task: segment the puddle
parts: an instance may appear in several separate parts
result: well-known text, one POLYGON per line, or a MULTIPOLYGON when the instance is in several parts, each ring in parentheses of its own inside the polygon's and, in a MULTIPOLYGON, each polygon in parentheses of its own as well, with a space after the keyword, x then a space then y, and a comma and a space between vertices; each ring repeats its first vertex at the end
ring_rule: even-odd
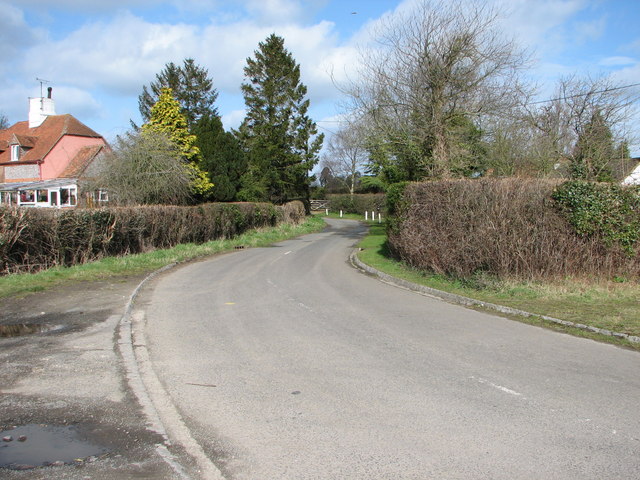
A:
POLYGON ((0 326, 0 338, 4 338, 15 337, 50 331, 60 327, 50 325, 42 324, 4 324, 0 326))
POLYGON ((107 452, 105 448, 85 442, 79 438, 77 427, 71 426, 27 425, 0 432, 0 468, 5 468, 17 470, 21 470, 53 465, 57 466, 65 464, 76 464, 86 460, 93 461, 99 456, 107 452))

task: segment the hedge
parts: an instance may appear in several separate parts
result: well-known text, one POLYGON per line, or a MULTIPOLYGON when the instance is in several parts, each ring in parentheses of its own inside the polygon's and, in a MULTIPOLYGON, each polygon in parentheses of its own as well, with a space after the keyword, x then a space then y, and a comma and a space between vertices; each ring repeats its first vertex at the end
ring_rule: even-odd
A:
POLYGON ((328 195, 329 205, 329 209, 333 212, 337 212, 341 210, 345 213, 350 213, 364 215, 366 211, 370 212, 373 211, 385 213, 385 194, 356 194, 352 195, 346 194, 332 194, 328 195))
POLYGON ((55 209, 0 207, 0 273, 31 272, 59 265, 68 266, 88 262, 107 256, 113 256, 144 252, 160 248, 167 248, 183 243, 201 243, 212 240, 233 237, 249 229, 276 225, 281 222, 298 223, 305 217, 304 205, 300 202, 293 202, 281 207, 260 203, 214 203, 188 207, 174 206, 150 206, 60 210, 55 209))
POLYGON ((407 184, 400 201, 395 199, 396 216, 390 222, 388 232, 390 249, 401 259, 416 268, 461 278, 470 278, 481 272, 501 278, 512 278, 528 280, 572 277, 607 278, 623 277, 637 279, 640 275, 640 247, 637 242, 640 216, 637 199, 640 188, 620 189, 627 200, 623 207, 614 207, 621 197, 608 193, 598 196, 601 200, 606 197, 609 206, 585 205, 587 194, 581 192, 579 200, 575 190, 591 192, 605 187, 569 187, 550 180, 510 178, 504 179, 455 180, 407 184), (585 208, 591 213, 587 216, 579 211, 585 208), (618 212, 610 218, 612 210, 618 212))

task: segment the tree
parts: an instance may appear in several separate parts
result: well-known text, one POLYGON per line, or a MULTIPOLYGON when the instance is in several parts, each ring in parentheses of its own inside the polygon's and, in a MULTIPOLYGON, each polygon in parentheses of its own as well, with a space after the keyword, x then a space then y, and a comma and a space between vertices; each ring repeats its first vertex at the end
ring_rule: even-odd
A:
POLYGON ((193 193, 202 198, 209 194, 213 186, 209 181, 207 175, 199 168, 200 152, 196 144, 196 136, 189 132, 186 118, 181 112, 179 103, 173 96, 171 88, 163 88, 157 101, 151 109, 149 121, 142 126, 142 133, 153 132, 164 134, 176 147, 181 157, 192 174, 192 187, 193 193))
POLYGON ((140 113, 144 123, 149 121, 152 108, 159 98, 163 88, 171 88, 180 105, 181 111, 184 115, 190 128, 205 114, 217 115, 217 109, 213 106, 218 94, 213 87, 213 82, 208 76, 208 72, 205 68, 198 66, 192 58, 188 58, 183 61, 183 66, 177 66, 172 62, 167 63, 162 71, 156 75, 156 80, 150 83, 149 88, 143 85, 143 90, 138 99, 140 113))
POLYGON ((474 157, 468 143, 479 118, 499 115, 511 109, 521 95, 523 86, 518 80, 518 73, 525 66, 527 58, 511 41, 503 38, 496 28, 497 13, 481 1, 421 0, 412 12, 391 16, 378 30, 376 47, 363 52, 358 80, 345 87, 351 101, 350 107, 363 121, 371 126, 371 140, 388 151, 387 160, 400 167, 407 181, 427 177, 446 177, 463 174, 475 166, 466 164, 474 157))
POLYGON ((107 189, 110 202, 122 205, 161 204, 185 204, 191 196, 191 186, 192 176, 175 144, 163 133, 154 131, 126 133, 123 137, 117 137, 112 153, 106 156, 95 181, 94 189, 107 189))
POLYGON ((5 114, 0 114, 0 130, 6 129, 10 127, 8 119, 5 114))
POLYGON ((337 132, 330 140, 327 153, 324 157, 322 162, 323 170, 322 174, 327 184, 337 181, 345 186, 350 194, 354 194, 358 179, 362 175, 364 167, 368 160, 368 156, 365 144, 361 133, 356 126, 350 125, 337 132))
POLYGON ((571 160, 571 174, 572 178, 595 181, 613 181, 611 166, 611 162, 616 158, 616 154, 613 139, 612 131, 606 123, 601 113, 597 110, 592 116, 588 124, 584 126, 582 131, 578 137, 571 160))
POLYGON ((244 200, 261 200, 281 204, 293 199, 309 199, 311 179, 308 174, 317 162, 324 135, 318 134, 316 124, 308 117, 309 100, 305 99, 307 88, 300 81, 300 68, 291 55, 284 47, 284 39, 272 33, 255 52, 255 58, 248 58, 244 70, 245 82, 241 85, 248 113, 238 133, 248 154, 248 172, 244 175, 241 196, 244 200))
POLYGON ((531 127, 530 133, 532 158, 539 158, 540 172, 547 174, 552 171, 552 166, 566 166, 567 175, 594 180, 609 178, 611 169, 610 162, 621 154, 620 147, 628 141, 628 125, 635 111, 634 104, 637 103, 638 93, 606 77, 584 78, 574 75, 559 79, 553 99, 543 103, 533 103, 528 110, 526 117, 531 127))
POLYGON ((247 165, 246 156, 237 138, 231 132, 225 132, 220 117, 216 115, 206 114, 200 118, 194 127, 193 131, 197 138, 196 143, 201 155, 200 167, 207 172, 209 179, 215 186, 211 194, 211 200, 224 202, 237 200, 237 195, 240 188, 240 180, 246 171, 247 165))

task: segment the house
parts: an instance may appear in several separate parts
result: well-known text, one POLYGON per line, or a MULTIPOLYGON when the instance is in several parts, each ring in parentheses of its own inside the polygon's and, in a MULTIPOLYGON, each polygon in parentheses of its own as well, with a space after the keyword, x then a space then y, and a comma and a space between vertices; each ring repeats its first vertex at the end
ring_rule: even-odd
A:
POLYGON ((19 122, 4 130, 0 130, 0 204, 42 207, 75 207, 78 203, 78 182, 91 176, 92 167, 99 163, 100 158, 110 149, 103 137, 69 114, 56 115, 50 87, 47 98, 29 98, 30 105, 28 121, 19 122))
POLYGON ((640 185, 640 157, 630 158, 612 161, 612 171, 614 180, 615 180, 623 185, 640 185))
POLYGON ((627 185, 640 185, 640 158, 635 158, 635 164, 635 168, 629 170, 628 174, 622 182, 622 184, 627 185))

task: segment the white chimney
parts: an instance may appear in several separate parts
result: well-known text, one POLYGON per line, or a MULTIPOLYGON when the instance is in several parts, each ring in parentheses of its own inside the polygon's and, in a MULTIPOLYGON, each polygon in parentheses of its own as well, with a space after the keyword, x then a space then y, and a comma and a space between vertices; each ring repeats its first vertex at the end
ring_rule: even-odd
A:
POLYGON ((37 98, 29 98, 30 105, 29 112, 29 128, 34 128, 40 126, 49 115, 56 115, 54 102, 51 93, 51 87, 48 88, 48 98, 41 97, 37 98))

